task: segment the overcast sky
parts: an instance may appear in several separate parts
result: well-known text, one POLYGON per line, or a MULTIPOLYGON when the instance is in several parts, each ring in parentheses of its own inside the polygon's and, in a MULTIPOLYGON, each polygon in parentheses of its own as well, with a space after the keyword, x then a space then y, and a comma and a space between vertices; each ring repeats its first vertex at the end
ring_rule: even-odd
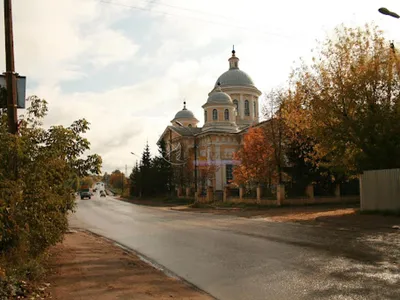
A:
MULTIPOLYGON (((240 68, 250 75, 259 89, 264 92, 285 83, 292 68, 300 57, 310 57, 312 48, 339 24, 355 26, 373 22, 385 30, 387 37, 400 43, 400 20, 381 15, 376 9, 383 6, 400 13, 400 2, 396 0, 338 0, 334 1, 292 0, 268 1, 252 0, 242 1, 230 0, 18 0, 14 0, 14 28, 16 63, 16 71, 27 77, 27 94, 45 98, 49 103, 49 114, 45 122, 47 126, 55 124, 67 125, 79 118, 86 118, 91 124, 91 129, 87 136, 92 144, 91 151, 103 156, 103 171, 111 171, 117 168, 124 169, 126 164, 130 170, 137 158, 131 155, 131 151, 140 155, 147 139, 154 154, 157 150, 155 143, 177 111, 181 109, 184 97, 188 106, 202 123, 203 112, 201 108, 219 76, 228 69, 228 61, 233 43, 240 62, 240 68)), ((0 39, 4 41, 3 21, 1 22, 0 39)), ((4 47, 0 47, 1 55, 4 59, 4 47)), ((5 62, 1 61, 1 69, 5 70, 5 62)))

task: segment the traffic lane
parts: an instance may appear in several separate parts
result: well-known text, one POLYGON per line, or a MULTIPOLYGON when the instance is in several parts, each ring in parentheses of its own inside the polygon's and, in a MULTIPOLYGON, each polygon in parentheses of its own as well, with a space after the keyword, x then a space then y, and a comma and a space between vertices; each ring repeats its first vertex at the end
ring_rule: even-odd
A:
MULTIPOLYGON (((368 231, 365 232, 344 230, 342 231, 330 228, 324 228, 308 225, 301 225, 293 223, 284 223, 266 222, 260 219, 247 219, 230 216, 218 216, 218 215, 181 212, 160 210, 159 208, 152 208, 134 205, 116 200, 112 200, 102 204, 105 210, 117 212, 119 220, 122 214, 126 214, 130 217, 146 222, 168 224, 177 224, 178 226, 193 227, 201 226, 216 230, 232 231, 234 233, 269 239, 269 240, 304 247, 317 249, 328 252, 331 255, 340 255, 357 260, 366 261, 370 261, 379 260, 382 253, 376 246, 379 248, 385 247, 385 241, 379 237, 380 233, 368 231), (369 243, 368 240, 374 240, 373 244, 369 243)), ((388 239, 388 245, 392 244, 396 241, 388 239)), ((393 254, 399 254, 395 250, 393 254)))
MULTIPOLYGON (((382 296, 382 289, 388 290, 387 299, 393 295, 399 297, 398 288, 390 284, 399 282, 394 265, 390 260, 390 255, 384 255, 385 249, 375 249, 366 243, 368 236, 354 236, 354 233, 331 231, 322 229, 289 224, 266 223, 225 216, 179 213, 137 206, 115 200, 86 202, 78 211, 95 233, 104 235, 140 252, 221 299, 264 299, 268 297, 275 299, 332 299, 341 296, 352 295, 353 299, 367 295, 369 299, 382 296), (347 248, 354 248, 353 257, 342 254, 347 252, 347 248), (329 250, 335 242, 343 251, 329 250), (348 245, 352 233, 355 246, 348 245), (361 259, 357 258, 357 244, 361 259), (386 268, 381 266, 386 260, 386 268), (272 237, 282 236, 278 240, 272 237), (304 230, 307 235, 300 235, 304 230)), ((394 252, 393 258, 398 258, 398 252, 394 252)))

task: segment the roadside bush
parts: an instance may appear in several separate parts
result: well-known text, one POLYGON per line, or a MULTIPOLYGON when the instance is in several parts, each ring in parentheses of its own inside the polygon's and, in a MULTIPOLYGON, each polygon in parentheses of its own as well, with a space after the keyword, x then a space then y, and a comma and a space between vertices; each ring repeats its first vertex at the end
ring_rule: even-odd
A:
POLYGON ((68 227, 67 213, 74 210, 74 199, 71 194, 73 188, 71 178, 100 173, 101 159, 98 155, 91 155, 86 158, 81 158, 85 151, 89 150, 90 143, 82 136, 89 128, 89 124, 85 119, 76 121, 70 127, 54 126, 47 130, 42 127, 42 120, 47 112, 47 102, 34 96, 29 98, 31 104, 22 120, 19 135, 10 135, 7 131, 7 116, 3 110, 0 114, 0 177, 0 267, 3 266, 5 275, 0 277, 0 290, 10 286, 6 283, 26 279, 34 279, 40 272, 40 262, 47 248, 61 241, 68 227))

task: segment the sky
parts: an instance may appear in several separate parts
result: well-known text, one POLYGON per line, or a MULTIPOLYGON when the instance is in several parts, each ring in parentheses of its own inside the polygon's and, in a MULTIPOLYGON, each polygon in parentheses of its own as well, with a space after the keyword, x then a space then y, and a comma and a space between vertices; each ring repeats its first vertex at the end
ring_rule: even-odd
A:
MULTIPOLYGON (((147 141, 153 154, 157 153, 156 142, 176 113, 182 109, 184 98, 188 107, 203 124, 202 107, 219 76, 228 69, 228 62, 233 45, 240 60, 239 67, 251 76, 258 88, 264 92, 286 84, 291 71, 301 58, 310 59, 317 40, 323 40, 337 25, 358 26, 372 22, 384 30, 388 39, 400 42, 400 20, 379 14, 377 9, 383 6, 400 14, 400 2, 396 0, 363 0, 343 1, 291 0, 269 1, 249 0, 245 1, 229 0, 32 0, 14 1, 13 6, 16 72, 27 77, 27 95, 35 95, 48 101, 49 113, 45 120, 45 126, 58 125, 69 126, 75 119, 86 118, 91 124, 91 130, 85 135, 91 143, 91 150, 87 153, 97 153, 103 157, 103 173, 128 167, 128 174, 138 158, 130 153, 133 152, 140 156, 147 141)), ((0 39, 4 42, 4 24, 0 21, 0 39)), ((0 68, 5 71, 5 58, 0 63, 0 68)), ((4 57, 4 47, 0 47, 0 57, 4 57)))

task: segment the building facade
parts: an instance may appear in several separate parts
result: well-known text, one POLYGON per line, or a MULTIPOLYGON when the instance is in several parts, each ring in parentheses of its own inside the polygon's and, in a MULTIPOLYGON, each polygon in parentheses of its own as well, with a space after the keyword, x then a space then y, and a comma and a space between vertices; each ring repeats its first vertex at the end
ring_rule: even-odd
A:
MULTIPOLYGON (((183 109, 178 112, 162 134, 158 142, 165 141, 166 149, 173 166, 185 166, 193 172, 197 169, 197 187, 212 186, 215 191, 222 191, 225 186, 230 184, 233 178, 232 170, 234 165, 239 163, 233 160, 233 155, 240 147, 243 135, 249 127, 259 124, 259 99, 261 92, 255 85, 250 76, 239 68, 239 59, 233 49, 232 55, 229 59, 229 69, 221 75, 208 95, 207 100, 202 107, 204 111, 204 123, 203 127, 198 126, 199 121, 187 107, 185 102, 183 109)), ((186 184, 193 188, 193 179, 186 184)))

